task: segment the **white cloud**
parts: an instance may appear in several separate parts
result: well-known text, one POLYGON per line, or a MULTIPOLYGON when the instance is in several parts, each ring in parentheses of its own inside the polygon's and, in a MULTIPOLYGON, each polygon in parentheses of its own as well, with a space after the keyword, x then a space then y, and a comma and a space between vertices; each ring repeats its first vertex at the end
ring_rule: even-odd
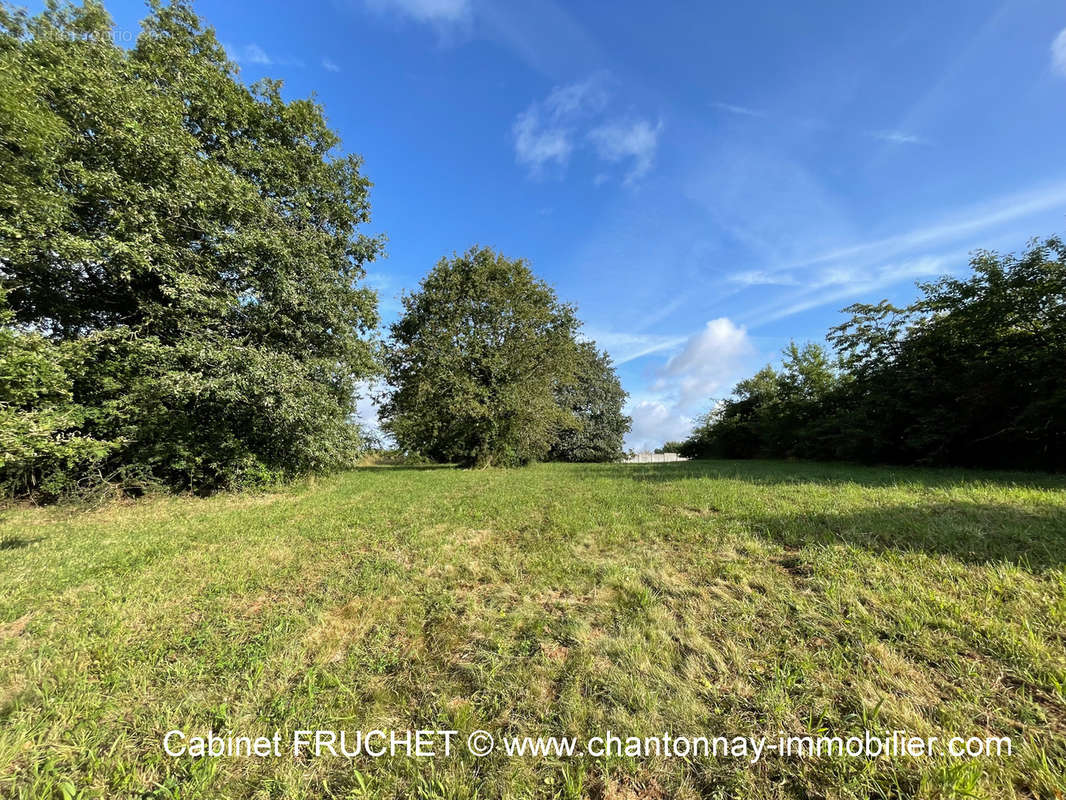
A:
POLYGON ((393 12, 410 18, 418 22, 427 23, 456 22, 468 18, 471 12, 471 5, 470 0, 365 0, 367 7, 378 13, 393 12))
POLYGON ((757 352, 745 328, 724 317, 708 321, 703 329, 686 338, 672 339, 670 348, 685 344, 659 370, 649 393, 631 398, 626 410, 632 419, 632 428, 626 439, 627 447, 638 451, 651 450, 670 440, 683 440, 690 433, 698 415, 712 407, 716 398, 728 394, 735 383, 751 370, 751 361, 757 352))
POLYGON ((607 105, 608 93, 605 85, 606 79, 605 73, 598 73, 583 81, 554 88, 544 102, 545 111, 556 121, 597 113, 607 105))
POLYGON ((639 451, 650 451, 669 441, 685 440, 693 427, 694 419, 678 413, 676 409, 659 400, 650 399, 629 404, 626 411, 632 420, 632 427, 625 440, 627 448, 639 451))
POLYGON ((229 59, 237 64, 266 66, 270 65, 303 68, 306 63, 302 60, 294 57, 270 55, 259 45, 254 43, 243 45, 233 45, 225 42, 221 44, 229 59))
POLYGON ((539 175, 547 164, 554 162, 560 166, 565 166, 573 149, 572 137, 569 131, 563 127, 547 125, 542 120, 540 111, 535 105, 516 117, 512 130, 514 138, 516 159, 518 163, 528 167, 532 175, 539 175))
POLYGON ((756 352, 745 328, 737 325, 728 318, 722 317, 707 322, 703 330, 690 337, 683 350, 667 362, 654 386, 657 391, 670 391, 676 398, 678 411, 688 411, 706 404, 709 398, 729 387, 741 365, 756 352))
MULTIPOLYGON (((607 73, 598 72, 585 80, 553 88, 544 100, 531 103, 527 109, 517 115, 512 128, 517 163, 529 168, 531 175, 539 176, 550 163, 563 169, 581 142, 589 143, 601 159, 609 163, 632 162, 624 181, 631 183, 646 174, 653 164, 662 122, 654 125, 645 120, 618 120, 603 122, 589 129, 593 121, 602 114, 608 103, 607 73)), ((593 179, 596 186, 608 181, 608 176, 601 173, 593 179)))
POLYGON ((334 62, 328 58, 322 58, 321 62, 321 66, 327 71, 336 73, 341 71, 339 66, 334 62))
POLYGON ((1066 27, 1057 35, 1051 46, 1052 67, 1062 76, 1066 76, 1066 27))
POLYGON ((632 159, 632 166, 626 178, 626 182, 630 183, 642 177, 651 169, 657 148, 659 135, 662 129, 662 122, 653 126, 648 120, 623 121, 619 120, 606 123, 589 132, 588 137, 595 147, 601 158, 611 163, 632 159))
POLYGON ((715 397, 727 394, 738 380, 750 371, 752 357, 757 354, 745 328, 724 317, 708 321, 702 329, 689 336, 674 336, 589 330, 588 335, 608 351, 617 365, 657 352, 674 351, 673 355, 654 373, 656 377, 649 391, 630 398, 625 411, 633 418, 632 428, 626 439, 626 447, 638 450, 651 450, 669 440, 684 439, 691 430, 697 415, 711 407, 715 397))
POLYGON ((529 168, 531 175, 540 175, 546 165, 554 163, 560 167, 565 167, 574 148, 575 128, 581 120, 602 110, 607 101, 604 73, 599 73, 583 81, 553 88, 545 100, 533 103, 516 117, 512 127, 517 162, 529 168))
POLYGON ((902 131, 894 130, 882 130, 878 131, 870 131, 868 135, 878 140, 892 144, 929 144, 926 140, 919 136, 902 131))

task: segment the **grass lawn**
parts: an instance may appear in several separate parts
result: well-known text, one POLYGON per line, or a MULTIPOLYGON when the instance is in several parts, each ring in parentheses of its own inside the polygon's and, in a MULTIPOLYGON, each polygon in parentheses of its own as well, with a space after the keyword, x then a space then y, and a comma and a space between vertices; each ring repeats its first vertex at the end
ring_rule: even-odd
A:
POLYGON ((661 465, 543 465, 521 470, 462 471, 445 468, 368 468, 263 494, 147 499, 96 508, 8 508, 0 521, 0 796, 17 798, 574 797, 1064 797, 1066 784, 1066 480, 1060 477, 763 462, 699 462, 661 465), (899 730, 921 736, 1011 736, 1013 754, 989 757, 797 758, 583 756, 507 758, 499 749, 480 759, 459 747, 450 757, 169 757, 161 744, 168 730, 266 735, 303 729, 402 730, 424 728, 511 735, 740 736, 899 730))

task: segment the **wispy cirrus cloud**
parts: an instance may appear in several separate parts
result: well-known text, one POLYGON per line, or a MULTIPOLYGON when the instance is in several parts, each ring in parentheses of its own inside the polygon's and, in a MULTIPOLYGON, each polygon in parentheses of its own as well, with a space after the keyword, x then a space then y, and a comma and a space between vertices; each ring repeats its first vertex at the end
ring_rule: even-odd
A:
MULTIPOLYGON (((866 131, 866 136, 886 143, 900 145, 908 144, 912 145, 931 144, 925 138, 907 131, 891 129, 882 129, 866 131)), ((724 102, 714 101, 709 104, 714 109, 736 116, 758 119, 766 119, 771 116, 767 111, 751 107, 724 102)), ((822 122, 811 118, 797 118, 785 116, 775 116, 776 121, 798 127, 811 128, 824 128, 828 127, 822 122)))
POLYGON ((769 272, 774 265, 798 259, 816 248, 820 250, 855 234, 846 209, 821 175, 783 150, 775 150, 745 141, 724 141, 705 152, 687 169, 683 183, 683 192, 704 214, 698 224, 711 223, 753 255, 755 263, 741 265, 741 271, 763 270, 769 272))
POLYGON ((473 10, 470 0, 365 0, 365 6, 376 13, 394 13, 422 23, 452 23, 468 18, 473 10))
POLYGON ((742 289, 754 286, 777 287, 782 291, 770 300, 747 310, 740 318, 755 327, 832 303, 848 302, 906 281, 933 278, 967 268, 975 235, 980 234, 983 239, 1012 229, 1010 223, 1066 206, 1066 183, 1059 183, 1024 193, 1005 196, 984 204, 959 210, 939 222, 893 235, 826 250, 776 267, 746 270, 727 276, 726 281, 742 289))
POLYGON ((751 310, 742 316, 754 324, 762 325, 832 303, 854 301, 861 296, 902 282, 939 276, 966 262, 966 252, 959 252, 937 256, 921 256, 864 268, 842 268, 824 269, 809 277, 803 288, 770 303, 751 310))
POLYGON ((716 109, 735 115, 762 118, 767 116, 766 112, 761 110, 752 108, 745 106, 722 102, 712 102, 711 106, 716 109))
POLYGON ((1025 192, 1003 196, 978 206, 961 209, 939 222, 893 235, 826 250, 782 265, 773 269, 771 274, 779 274, 810 266, 845 260, 860 264, 868 263, 873 260, 888 259, 918 248, 927 248, 950 244, 996 226, 1066 205, 1066 181, 1025 192))
POLYGON ((323 57, 320 62, 322 68, 329 72, 339 73, 342 69, 335 62, 328 58, 323 57))
POLYGON ((1051 59, 1053 69, 1061 76, 1066 77, 1066 27, 1056 36, 1051 45, 1051 59))
POLYGON ((727 282, 744 286, 778 286, 795 285, 799 282, 796 277, 787 273, 764 270, 748 270, 727 276, 727 282))
POLYGON ((435 28, 442 45, 457 45, 476 39, 491 41, 506 49, 532 69, 559 80, 589 72, 605 63, 606 58, 595 37, 587 31, 565 3, 554 0, 509 0, 502 2, 475 0, 340 0, 348 5, 366 10, 379 17, 403 19, 435 28))
POLYGON ((632 331, 622 332, 590 328, 584 332, 588 338, 596 342, 599 347, 607 350, 616 366, 623 364, 654 353, 676 349, 686 341, 686 337, 654 334, 645 334, 632 331))
POLYGON ((879 130, 875 131, 869 131, 867 135, 880 141, 892 144, 902 145, 904 144, 915 145, 930 144, 927 140, 915 134, 897 130, 879 130))

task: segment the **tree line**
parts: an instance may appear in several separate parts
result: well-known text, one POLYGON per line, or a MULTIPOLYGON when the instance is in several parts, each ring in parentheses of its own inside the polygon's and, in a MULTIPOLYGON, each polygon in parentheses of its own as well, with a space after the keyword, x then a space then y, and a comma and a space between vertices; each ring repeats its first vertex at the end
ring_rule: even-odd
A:
POLYGON ((688 457, 840 459, 863 462, 1066 470, 1066 246, 1059 237, 1033 242, 1019 256, 980 251, 971 260, 971 275, 919 285, 920 298, 901 308, 887 302, 846 307, 852 318, 828 332, 829 350, 817 344, 787 347, 779 370, 769 365, 736 386, 731 396, 704 416, 679 451, 688 457))
POLYGON ((51 497, 94 485, 160 485, 203 492, 353 465, 367 444, 353 413, 358 385, 383 376, 391 393, 383 408, 386 428, 403 449, 463 465, 518 464, 540 459, 609 460, 619 457, 629 422, 621 411, 625 396, 607 356, 581 337, 576 312, 533 276, 527 264, 482 247, 441 262, 404 302, 406 312, 379 343, 377 297, 365 284, 366 266, 383 252, 383 239, 361 232, 370 219, 369 182, 356 155, 345 155, 320 106, 308 99, 284 100, 280 81, 264 80, 246 87, 216 38, 184 0, 153 3, 134 47, 118 47, 110 35, 112 22, 100 3, 52 4, 35 17, 6 4, 0 6, 0 490, 9 495, 51 497))

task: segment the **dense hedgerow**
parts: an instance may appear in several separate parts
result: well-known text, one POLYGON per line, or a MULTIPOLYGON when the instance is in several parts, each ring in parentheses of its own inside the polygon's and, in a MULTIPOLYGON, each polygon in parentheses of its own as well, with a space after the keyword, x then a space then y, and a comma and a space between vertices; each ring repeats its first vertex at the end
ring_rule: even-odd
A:
POLYGON ((1066 470, 1066 245, 1058 237, 1032 244, 1021 256, 980 252, 972 259, 972 275, 965 279, 946 278, 920 286, 922 297, 904 309, 885 302, 847 307, 853 318, 829 332, 836 360, 817 344, 787 349, 780 371, 769 366, 736 386, 733 396, 705 417, 681 449, 692 457, 789 457, 1066 470))

